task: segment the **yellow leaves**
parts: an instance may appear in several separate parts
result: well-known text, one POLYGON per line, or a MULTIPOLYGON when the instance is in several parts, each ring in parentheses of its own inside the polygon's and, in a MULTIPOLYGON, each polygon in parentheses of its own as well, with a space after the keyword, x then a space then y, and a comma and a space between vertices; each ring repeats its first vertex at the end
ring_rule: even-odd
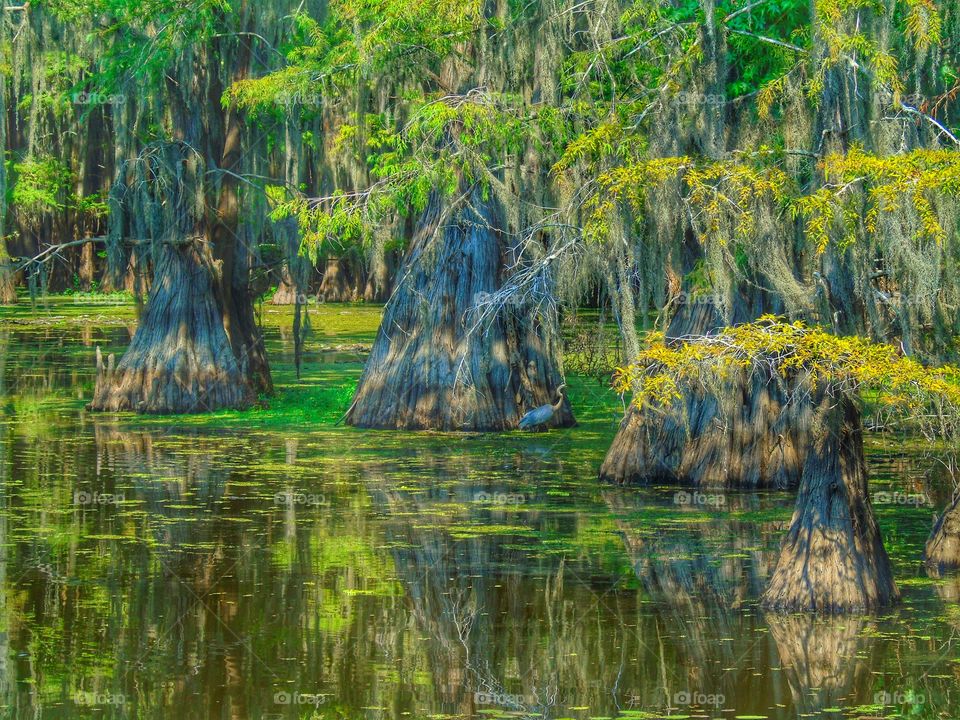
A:
POLYGON ((623 137, 623 127, 619 121, 608 121, 600 124, 596 127, 578 137, 569 144, 559 161, 551 168, 551 173, 556 177, 560 176, 575 165, 588 158, 595 160, 610 158, 614 155, 617 147, 623 137))
POLYGON ((757 101, 758 113, 761 119, 769 119, 772 107, 778 98, 783 95, 787 87, 788 75, 785 74, 768 82, 760 88, 757 101))
POLYGON ((948 235, 933 199, 939 197, 960 197, 960 153, 954 150, 917 150, 907 153, 885 156, 874 155, 854 146, 847 154, 829 154, 820 164, 827 184, 815 192, 797 199, 792 206, 793 216, 805 218, 807 236, 814 242, 818 253, 824 252, 829 244, 834 227, 842 228, 840 247, 855 240, 859 224, 868 233, 877 232, 882 214, 914 213, 920 227, 916 239, 944 243, 948 235), (860 192, 865 192, 867 201, 865 209, 858 201, 860 192))
POLYGON ((933 0, 905 0, 909 9, 906 21, 907 34, 918 50, 925 51, 931 46, 940 44, 941 39, 942 21, 939 13, 933 0))
POLYGON ((924 415, 946 414, 955 419, 960 418, 960 369, 950 365, 928 368, 889 345, 874 343, 860 337, 839 337, 800 322, 789 323, 768 314, 749 324, 727 327, 717 334, 668 341, 661 335, 651 337, 647 346, 633 363, 617 372, 615 387, 621 393, 633 392, 635 403, 666 406, 679 399, 683 387, 709 388, 736 377, 757 373, 781 378, 789 393, 803 397, 804 388, 827 387, 832 393, 854 395, 868 390, 888 406, 906 413, 915 413, 918 408, 935 408, 924 415))

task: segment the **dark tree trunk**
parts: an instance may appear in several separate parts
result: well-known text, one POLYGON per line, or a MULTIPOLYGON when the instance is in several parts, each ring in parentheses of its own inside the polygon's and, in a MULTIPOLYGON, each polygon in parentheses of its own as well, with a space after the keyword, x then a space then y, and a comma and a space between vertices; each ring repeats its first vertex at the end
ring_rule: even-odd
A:
MULTIPOLYGON (((692 391, 665 412, 631 405, 599 471, 601 479, 624 484, 659 482, 690 484, 697 487, 790 488, 798 486, 807 451, 810 412, 807 406, 785 404, 785 392, 777 381, 758 376, 746 382, 732 382, 719 397, 700 391, 692 391)), ((723 325, 711 303, 694 301, 677 315, 667 334, 671 339, 708 334, 723 325)))
POLYGON ((762 601, 766 608, 781 612, 814 611, 824 613, 868 612, 895 604, 899 596, 869 497, 860 412, 851 400, 825 397, 818 402, 816 428, 803 473, 795 510, 788 533, 782 542, 780 556, 762 601))
MULTIPOLYGON (((17 303, 18 298, 16 289, 17 273, 12 266, 12 260, 9 254, 5 238, 0 237, 0 304, 8 305, 17 303)), ((3 224, 0 221, 0 231, 2 231, 3 224)))
POLYGON ((357 278, 351 263, 344 259, 328 259, 318 295, 326 302, 355 302, 360 298, 358 288, 361 281, 357 278))
POLYGON ((938 576, 942 573, 960 568, 960 494, 959 492, 940 517, 935 519, 934 527, 926 544, 924 554, 924 560, 929 573, 934 576, 938 576))
MULTIPOLYGON (((94 247, 92 242, 88 242, 81 247, 79 275, 79 288, 84 292, 89 292, 93 289, 95 274, 95 256, 94 247)), ((88 232, 87 238, 92 237, 88 232)))
POLYGON ((147 262, 143 260, 140 252, 134 249, 126 259, 125 269, 118 273, 107 265, 101 275, 101 290, 106 293, 122 291, 141 297, 149 293, 150 285, 150 274, 147 262))
POLYGON ((154 280, 144 315, 128 350, 115 368, 112 354, 105 365, 99 355, 96 388, 90 409, 105 411, 134 411, 153 414, 191 413, 247 406, 256 398, 235 357, 224 329, 223 320, 214 294, 209 259, 202 257, 201 250, 194 246, 163 244, 158 249, 154 280))
POLYGON ((396 271, 396 255, 392 250, 385 253, 381 261, 374 263, 366 275, 366 282, 362 297, 365 302, 376 303, 382 303, 388 300, 392 289, 392 281, 396 271))
MULTIPOLYGON (((500 230, 499 213, 479 190, 472 190, 467 205, 446 213, 435 196, 418 227, 346 420, 353 426, 416 430, 473 431, 514 429, 526 411, 553 401, 562 378, 558 369, 559 347, 556 318, 532 305, 503 307, 491 320, 480 323, 476 300, 503 287, 502 269, 511 265, 512 252, 500 230)), ((575 422, 566 399, 548 425, 565 427, 575 422)))
POLYGON ((225 241, 226 251, 221 255, 224 259, 221 283, 222 306, 224 310, 224 325, 241 372, 254 393, 273 394, 273 383, 262 333, 257 323, 254 308, 254 290, 250 282, 254 242, 252 238, 246 241, 243 234, 232 243, 225 241))
POLYGON ((271 299, 271 304, 276 305, 293 305, 296 303, 298 292, 295 282, 291 275, 287 263, 284 263, 281 273, 281 277, 276 290, 271 299))
MULTIPOLYGON (((243 134, 236 108, 231 105, 223 115, 222 122, 214 124, 223 130, 219 167, 227 171, 222 174, 216 215, 211 227, 211 235, 213 246, 222 265, 218 290, 225 328, 240 369, 250 386, 256 393, 273 394, 273 384, 264 341, 254 313, 255 292, 251 282, 251 273, 256 260, 260 238, 252 235, 251 228, 240 223, 240 201, 237 175, 243 151, 243 134)), ((250 50, 244 46, 238 73, 234 80, 244 79, 250 50)), ((217 118, 217 109, 211 109, 210 117, 217 118)), ((219 92, 213 95, 219 106, 219 92)))

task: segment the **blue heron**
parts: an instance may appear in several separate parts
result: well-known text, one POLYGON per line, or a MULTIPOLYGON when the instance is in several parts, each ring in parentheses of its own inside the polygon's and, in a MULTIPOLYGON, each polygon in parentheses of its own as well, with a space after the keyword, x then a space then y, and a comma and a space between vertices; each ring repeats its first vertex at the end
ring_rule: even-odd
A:
POLYGON ((560 408, 563 402, 564 398, 562 391, 566 387, 565 383, 558 387, 556 391, 558 398, 555 404, 546 404, 529 411, 519 420, 519 429, 533 429, 549 422, 560 408))

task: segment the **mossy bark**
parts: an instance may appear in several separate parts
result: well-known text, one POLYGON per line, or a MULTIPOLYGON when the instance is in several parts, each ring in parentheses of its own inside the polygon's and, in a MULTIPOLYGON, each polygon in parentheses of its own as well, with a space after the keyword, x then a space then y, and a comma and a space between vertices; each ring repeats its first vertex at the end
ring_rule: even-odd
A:
POLYGON ((956 494, 952 502, 935 521, 931 534, 926 542, 924 554, 924 561, 929 573, 934 576, 960 568, 960 494, 956 494))
MULTIPOLYGON (((600 469, 601 479, 622 484, 663 482, 715 488, 793 488, 799 484, 804 460, 808 451, 810 415, 808 406, 787 404, 785 390, 776 379, 757 376, 745 381, 733 381, 717 395, 700 390, 692 390, 666 411, 630 406, 600 469)), ((679 312, 667 333, 671 339, 708 334, 722 326, 712 304, 694 301, 679 312)))
MULTIPOLYGON (((479 317, 477 300, 500 289, 506 279, 503 274, 511 263, 512 249, 501 230, 502 222, 495 205, 475 189, 467 193, 468 201, 454 210, 444 208, 435 196, 423 217, 399 277, 346 420, 353 426, 416 430, 475 431, 515 429, 524 412, 553 401, 563 380, 559 371, 560 348, 556 318, 528 302, 500 308, 494 317, 485 321, 479 317)), ((569 403, 565 400, 548 425, 562 428, 575 423, 569 403)))
POLYGON ((778 561, 762 600, 763 607, 780 612, 814 611, 821 613, 845 613, 870 612, 897 603, 899 595, 870 500, 860 412, 850 399, 823 397, 817 404, 817 424, 811 449, 804 468, 796 506, 788 533, 782 543, 778 561))
POLYGON ((99 354, 96 387, 90 409, 102 411, 133 411, 150 414, 193 413, 248 406, 256 397, 235 356, 224 328, 223 319, 214 292, 210 265, 200 249, 190 244, 179 245, 165 244, 158 249, 154 279, 144 315, 127 351, 117 365, 112 354, 105 364, 99 354))

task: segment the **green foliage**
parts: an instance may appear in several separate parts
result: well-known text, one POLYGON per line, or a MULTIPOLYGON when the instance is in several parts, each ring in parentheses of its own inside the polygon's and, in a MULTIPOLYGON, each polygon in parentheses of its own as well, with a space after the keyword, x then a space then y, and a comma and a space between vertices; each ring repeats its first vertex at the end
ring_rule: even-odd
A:
MULTIPOLYGON (((498 182, 492 171, 495 166, 516 157, 539 132, 538 116, 523 116, 524 107, 476 92, 463 97, 437 96, 412 109, 411 119, 399 130, 393 130, 382 115, 369 115, 341 127, 335 144, 341 150, 349 150, 367 163, 372 181, 370 187, 358 192, 339 191, 325 198, 309 198, 298 192, 290 196, 279 188, 270 189, 274 221, 296 216, 303 235, 303 246, 314 258, 330 248, 369 241, 376 228, 392 215, 422 212, 433 192, 449 198, 466 186, 479 185, 490 191, 491 184, 498 182)), ((552 119, 548 113, 544 124, 549 128, 552 119)))
POLYGON ((65 23, 87 22, 95 26, 94 37, 100 48, 94 73, 89 79, 88 89, 95 92, 112 93, 132 83, 142 92, 161 87, 167 73, 175 61, 181 59, 186 48, 211 38, 225 27, 225 21, 234 11, 228 0, 40 0, 40 6, 48 10, 65 23))
POLYGON ((71 213, 79 219, 94 220, 105 217, 109 210, 108 205, 100 195, 96 194, 84 197, 78 196, 75 191, 74 174, 64 162, 51 156, 35 156, 13 164, 9 192, 9 201, 13 209, 26 224, 37 224, 44 218, 60 213, 71 213))
POLYGON ((11 185, 11 201, 15 210, 25 218, 36 220, 45 215, 64 210, 69 203, 72 188, 73 176, 66 164, 58 159, 48 156, 28 158, 13 165, 13 181, 11 185))
POLYGON ((430 75, 438 62, 456 51, 457 46, 482 29, 486 23, 480 0, 451 1, 446 0, 335 0, 329 4, 326 18, 319 20, 302 13, 295 17, 296 36, 286 56, 287 64, 283 69, 260 78, 244 80, 234 84, 227 92, 226 101, 236 101, 241 107, 262 112, 270 107, 289 105, 289 97, 329 97, 333 100, 358 83, 373 82, 384 73, 400 74, 406 69, 416 67, 430 75))

